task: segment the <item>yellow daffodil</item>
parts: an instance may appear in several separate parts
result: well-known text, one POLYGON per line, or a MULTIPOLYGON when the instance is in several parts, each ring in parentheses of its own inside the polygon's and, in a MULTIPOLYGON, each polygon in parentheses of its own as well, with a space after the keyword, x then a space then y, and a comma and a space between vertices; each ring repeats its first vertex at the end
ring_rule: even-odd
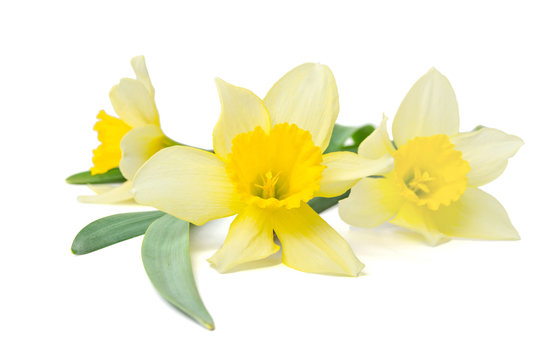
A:
POLYGON ((92 175, 104 173, 113 168, 119 167, 121 172, 127 181, 119 187, 107 186, 96 186, 92 187, 100 194, 95 196, 81 196, 79 201, 98 203, 112 203, 131 200, 133 196, 131 191, 132 185, 132 179, 139 167, 157 151, 174 144, 171 140, 164 135, 160 127, 159 118, 154 99, 154 89, 151 83, 143 55, 132 59, 131 64, 136 75, 136 79, 124 78, 110 90, 110 99, 113 107, 119 118, 110 116, 103 110, 99 112, 94 129, 98 132, 98 138, 101 143, 93 152, 93 166, 90 171, 92 175))
POLYGON ((514 155, 523 143, 521 139, 492 128, 485 128, 465 133, 459 133, 459 117, 457 101, 449 81, 435 69, 431 69, 428 73, 418 80, 405 97, 398 110, 393 123, 393 143, 389 140, 385 117, 379 127, 359 146, 359 155, 369 159, 387 157, 394 161, 394 169, 382 177, 363 178, 352 188, 350 196, 339 204, 340 215, 346 223, 362 227, 373 227, 387 221, 420 233, 433 245, 447 241, 452 237, 487 239, 519 239, 519 235, 512 225, 505 210, 495 198, 478 188, 498 177, 506 168, 508 159, 514 155))
POLYGON ((182 146, 174 146, 157 153, 139 170, 134 179, 135 198, 138 203, 150 205, 184 220, 200 225, 210 220, 238 214, 231 225, 225 242, 209 261, 221 272, 231 271, 240 265, 266 258, 280 249, 273 239, 273 233, 277 235, 282 247, 283 262, 290 267, 307 272, 357 276, 363 266, 344 239, 306 204, 314 196, 336 196, 346 190, 327 169, 343 161, 357 162, 360 176, 370 175, 383 167, 383 161, 365 160, 349 152, 321 154, 327 147, 338 112, 338 95, 335 80, 329 68, 318 64, 304 64, 292 70, 276 83, 263 100, 245 89, 231 85, 221 80, 216 81, 223 111, 213 133, 214 153, 182 146))

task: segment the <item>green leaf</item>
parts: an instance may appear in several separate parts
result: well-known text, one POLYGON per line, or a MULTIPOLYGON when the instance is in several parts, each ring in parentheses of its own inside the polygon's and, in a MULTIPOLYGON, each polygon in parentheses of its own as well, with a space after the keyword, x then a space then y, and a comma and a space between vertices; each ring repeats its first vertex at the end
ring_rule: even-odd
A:
POLYGON ((328 146, 324 153, 334 152, 339 150, 357 129, 357 127, 346 126, 335 124, 333 130, 328 146))
POLYGON ((125 182, 126 180, 123 176, 118 168, 114 168, 102 174, 91 175, 90 171, 81 172, 73 175, 67 178, 66 182, 70 184, 93 184, 116 183, 125 182))
POLYGON ((349 189, 348 191, 341 195, 334 197, 329 198, 321 197, 316 197, 310 200, 308 203, 312 209, 318 213, 320 213, 326 210, 335 205, 341 200, 348 197, 350 192, 349 189))
POLYGON ((372 125, 366 125, 356 129, 351 136, 353 140, 356 147, 358 147, 360 143, 366 139, 375 129, 376 128, 372 125))
POLYGON ((165 214, 160 211, 149 211, 147 212, 136 212, 113 215, 99 219, 87 225, 78 233, 73 242, 71 250, 75 255, 83 255, 106 247, 131 238, 144 234, 150 224, 157 219, 165 214))
POLYGON ((366 137, 372 133, 375 129, 373 125, 365 125, 360 127, 354 126, 346 126, 335 124, 331 138, 328 146, 324 153, 328 153, 338 151, 346 151, 357 152, 358 146, 366 137), (353 140, 353 144, 345 145, 349 138, 353 140))
POLYGON ((169 215, 165 214, 150 225, 144 237, 142 248, 142 260, 147 273, 151 281, 157 290, 166 300, 209 330, 214 330, 213 320, 204 306, 197 290, 192 270, 189 249, 189 223, 169 215))

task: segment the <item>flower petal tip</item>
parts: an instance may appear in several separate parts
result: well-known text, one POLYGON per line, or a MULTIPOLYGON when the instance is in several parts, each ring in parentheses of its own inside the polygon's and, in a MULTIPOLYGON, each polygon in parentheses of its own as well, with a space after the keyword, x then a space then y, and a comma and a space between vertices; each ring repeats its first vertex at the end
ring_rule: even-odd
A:
POLYGON ((234 272, 238 272, 239 268, 243 268, 243 264, 235 262, 231 263, 226 262, 216 258, 215 254, 206 260, 209 262, 211 267, 221 274, 226 274, 234 272))
POLYGON ((133 67, 139 63, 141 62, 145 62, 145 58, 144 55, 137 55, 139 56, 134 56, 131 60, 131 64, 133 67))
POLYGON ((218 77, 215 77, 214 80, 215 83, 218 88, 219 86, 228 83, 222 79, 218 77))
POLYGON ((337 275, 349 277, 358 277, 363 275, 362 271, 365 267, 365 265, 359 261, 357 265, 354 265, 352 269, 347 270, 345 273, 341 274, 334 274, 332 275, 337 275))
POLYGON ((505 240, 510 241, 520 241, 521 239, 521 237, 516 229, 512 226, 511 228, 511 232, 509 233, 507 237, 504 238, 505 240))
POLYGON ((439 71, 433 66, 428 70, 427 74, 431 74, 436 75, 443 76, 440 71, 439 71))
POLYGON ((208 330, 213 331, 215 330, 215 326, 214 323, 201 322, 202 325, 208 330))
POLYGON ((219 77, 215 77, 214 80, 215 83, 218 91, 221 94, 226 91, 226 88, 231 87, 237 87, 219 77))
POLYGON ((214 260, 214 256, 211 257, 207 259, 207 261, 210 265, 213 268, 217 271, 222 274, 227 273, 229 269, 227 266, 219 266, 217 262, 214 260))
POLYGON ((438 246, 449 242, 453 238, 450 236, 448 236, 439 232, 429 232, 425 230, 419 231, 414 229, 416 233, 414 233, 416 237, 421 239, 424 244, 433 248, 438 246))
POLYGON ((443 237, 439 237, 431 239, 427 238, 426 241, 427 244, 432 247, 437 247, 440 245, 450 242, 451 238, 449 237, 441 236, 443 237))
POLYGON ((353 274, 349 275, 353 277, 358 277, 363 275, 363 274, 362 270, 364 269, 366 265, 360 262, 358 270, 356 270, 353 274))

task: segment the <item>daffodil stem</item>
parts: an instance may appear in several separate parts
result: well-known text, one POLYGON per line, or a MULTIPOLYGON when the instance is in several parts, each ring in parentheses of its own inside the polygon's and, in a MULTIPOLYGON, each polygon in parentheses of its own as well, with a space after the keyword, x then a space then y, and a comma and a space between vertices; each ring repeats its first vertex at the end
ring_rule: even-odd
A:
POLYGON ((347 198, 349 195, 350 191, 348 189, 348 191, 341 195, 335 197, 329 198, 320 197, 316 197, 310 200, 308 203, 312 209, 318 213, 320 213, 330 208, 335 205, 341 200, 347 198))

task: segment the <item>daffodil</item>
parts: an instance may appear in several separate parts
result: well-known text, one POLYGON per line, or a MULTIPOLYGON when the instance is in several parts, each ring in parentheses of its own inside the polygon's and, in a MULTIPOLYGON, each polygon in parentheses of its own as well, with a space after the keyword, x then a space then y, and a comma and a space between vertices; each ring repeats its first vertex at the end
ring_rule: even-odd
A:
POLYGON ((484 239, 519 239, 519 235, 512 225, 505 210, 497 200, 479 188, 498 177, 505 170, 509 158, 513 156, 523 144, 521 139, 490 127, 459 134, 459 114, 455 94, 448 80, 434 68, 415 83, 402 102, 394 119, 392 128, 394 143, 388 137, 386 117, 376 131, 359 146, 359 155, 369 159, 380 157, 390 157, 394 162, 394 169, 381 177, 362 178, 352 189, 349 197, 339 203, 340 216, 346 223, 362 227, 373 227, 387 221, 420 233, 433 245, 447 241, 452 237, 484 239))
POLYGON ((280 248, 274 241, 274 232, 282 245, 282 260, 288 266, 306 272, 356 276, 363 267, 346 241, 314 211, 308 206, 307 201, 316 196, 337 196, 346 190, 327 169, 338 165, 341 161, 356 162, 359 166, 359 176, 371 175, 383 167, 383 161, 365 160, 350 152, 322 154, 327 147, 339 109, 338 96, 335 80, 329 68, 319 64, 304 64, 292 70, 276 83, 263 100, 244 88, 236 87, 221 80, 216 81, 222 108, 220 118, 213 132, 214 153, 182 146, 174 146, 158 152, 139 170, 134 179, 135 198, 138 203, 150 205, 186 221, 200 225, 210 220, 238 214, 231 225, 224 244, 209 261, 221 272, 230 271, 241 265, 263 259, 277 252, 280 248))
POLYGON ((133 196, 131 191, 132 185, 132 179, 141 165, 155 153, 163 148, 175 144, 172 140, 165 136, 160 127, 159 117, 154 98, 154 92, 143 56, 139 56, 132 59, 131 64, 136 75, 136 79, 124 78, 110 90, 110 99, 113 107, 118 117, 111 116, 102 110, 97 116, 98 120, 94 128, 98 133, 100 144, 93 152, 93 166, 91 170, 91 175, 102 174, 113 168, 119 167, 120 171, 127 181, 120 186, 92 186, 99 194, 95 196, 79 196, 80 201, 98 203, 112 203, 131 200, 133 196))

